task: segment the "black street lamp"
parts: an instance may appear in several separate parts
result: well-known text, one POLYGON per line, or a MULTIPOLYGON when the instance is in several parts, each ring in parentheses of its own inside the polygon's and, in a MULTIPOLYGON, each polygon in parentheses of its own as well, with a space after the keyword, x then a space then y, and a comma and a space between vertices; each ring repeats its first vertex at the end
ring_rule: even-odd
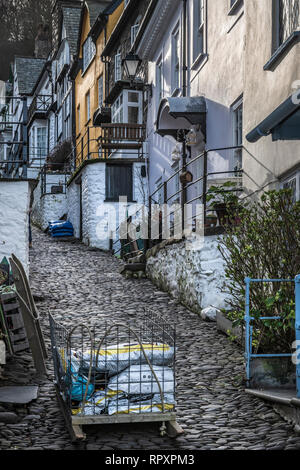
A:
POLYGON ((125 59, 123 59, 122 64, 124 68, 125 76, 127 78, 133 81, 136 77, 138 73, 142 63, 142 61, 137 54, 130 53, 126 55, 125 59))

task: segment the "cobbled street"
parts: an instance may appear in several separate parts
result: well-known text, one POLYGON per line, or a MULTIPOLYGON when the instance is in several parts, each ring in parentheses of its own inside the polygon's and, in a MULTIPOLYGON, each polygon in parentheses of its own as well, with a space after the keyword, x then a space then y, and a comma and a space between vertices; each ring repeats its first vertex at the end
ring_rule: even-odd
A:
POLYGON ((40 384, 38 400, 25 407, 0 406, 0 411, 14 411, 20 419, 16 424, 0 424, 0 449, 58 449, 71 450, 79 447, 75 444, 71 444, 64 420, 58 405, 54 388, 48 317, 50 311, 61 324, 70 327, 81 322, 98 325, 105 320, 128 320, 143 312, 144 308, 149 306, 177 325, 177 405, 178 421, 186 433, 175 439, 159 436, 159 424, 94 426, 84 428, 88 440, 79 448, 89 450, 98 449, 108 450, 131 449, 193 450, 238 449, 300 449, 300 437, 294 432, 293 427, 281 419, 269 405, 244 393, 244 381, 243 352, 237 345, 230 342, 227 337, 218 332, 214 323, 207 323, 159 290, 149 280, 125 279, 119 272, 120 263, 110 255, 99 251, 94 251, 79 243, 58 242, 34 228, 30 279, 32 290, 42 298, 37 304, 50 356, 47 363, 50 372, 48 381, 42 383, 36 379, 30 354, 9 361, 4 372, 3 385, 22 384, 40 384))

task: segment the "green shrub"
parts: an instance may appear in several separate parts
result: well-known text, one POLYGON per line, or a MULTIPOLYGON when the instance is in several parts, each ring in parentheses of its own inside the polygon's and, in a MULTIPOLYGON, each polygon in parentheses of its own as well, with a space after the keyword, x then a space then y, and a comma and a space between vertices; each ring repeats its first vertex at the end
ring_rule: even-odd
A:
MULTIPOLYGON (((227 226, 225 235, 219 242, 219 249, 225 262, 225 272, 227 280, 224 284, 224 290, 230 294, 229 306, 235 326, 244 324, 245 310, 245 278, 249 277, 253 279, 293 279, 300 271, 300 202, 295 203, 290 190, 267 191, 259 201, 245 204, 239 210, 240 225, 227 226)), ((272 353, 276 352, 289 353, 295 337, 294 326, 295 313, 294 294, 294 283, 251 283, 250 298, 250 308, 251 314, 255 319, 253 326, 254 347, 256 351, 272 353), (283 320, 258 320, 258 316, 281 316, 283 320)))

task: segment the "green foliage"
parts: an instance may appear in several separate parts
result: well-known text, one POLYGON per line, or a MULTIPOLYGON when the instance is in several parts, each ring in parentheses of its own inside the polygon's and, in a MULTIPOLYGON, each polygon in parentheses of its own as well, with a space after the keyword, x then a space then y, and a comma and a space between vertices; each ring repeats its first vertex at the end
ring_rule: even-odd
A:
MULTIPOLYGON (((234 322, 234 326, 244 324, 245 300, 245 277, 256 279, 293 279, 300 271, 300 203, 294 203, 290 189, 280 191, 269 191, 262 196, 260 201, 244 204, 239 211, 240 224, 227 226, 226 233, 219 243, 219 249, 225 262, 226 281, 224 285, 224 290, 230 294, 229 306, 232 311, 227 316, 234 322)), ((294 339, 294 323, 295 315, 294 292, 294 283, 251 283, 251 315, 255 318, 253 322, 253 329, 254 347, 256 351, 289 353, 294 339), (258 320, 258 316, 280 316, 283 320, 258 320)))

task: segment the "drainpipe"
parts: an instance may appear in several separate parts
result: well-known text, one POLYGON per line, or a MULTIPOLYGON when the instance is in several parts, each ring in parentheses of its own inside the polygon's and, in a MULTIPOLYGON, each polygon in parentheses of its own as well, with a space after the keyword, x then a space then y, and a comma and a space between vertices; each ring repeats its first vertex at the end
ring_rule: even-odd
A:
MULTIPOLYGON (((185 97, 187 96, 187 35, 187 0, 183 0, 183 25, 182 32, 183 36, 182 45, 182 69, 183 73, 182 86, 182 96, 185 97)), ((181 199, 182 213, 182 227, 184 231, 185 226, 185 222, 184 218, 185 212, 185 208, 187 197, 186 182, 182 182, 182 195, 181 199)), ((183 130, 182 140, 183 138, 182 145, 182 169, 183 173, 186 172, 187 151, 186 146, 186 136, 183 130)))
POLYGON ((183 0, 183 37, 182 58, 183 79, 182 92, 183 97, 187 97, 187 70, 188 72, 187 64, 187 0, 183 0))

